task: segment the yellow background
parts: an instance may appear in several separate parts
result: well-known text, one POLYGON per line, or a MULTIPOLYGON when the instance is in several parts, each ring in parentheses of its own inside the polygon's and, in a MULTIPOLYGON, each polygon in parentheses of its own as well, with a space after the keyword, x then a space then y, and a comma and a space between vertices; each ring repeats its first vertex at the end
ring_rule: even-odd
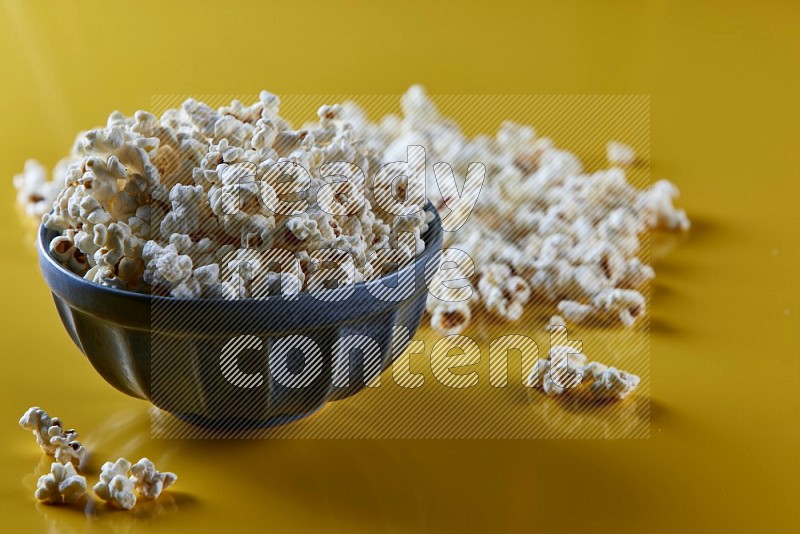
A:
POLYGON ((3 358, 0 385, 4 456, 0 466, 0 508, 5 526, 14 531, 165 531, 251 526, 278 532, 442 532, 542 530, 661 532, 714 530, 791 532, 798 524, 798 269, 798 89, 800 7, 794 2, 561 2, 519 4, 456 2, 298 2, 276 5, 259 2, 135 2, 126 7, 99 1, 1 1, 0 52, 5 75, 0 91, 0 175, 9 177, 2 190, 2 210, 3 358), (77 131, 103 122, 110 111, 147 108, 156 94, 255 94, 263 87, 279 94, 397 94, 419 81, 433 93, 650 94, 652 176, 674 179, 694 225, 692 233, 656 262, 650 382, 650 439, 639 440, 379 441, 304 440, 154 441, 149 438, 148 404, 119 394, 102 381, 65 335, 40 276, 27 231, 14 209, 10 179, 30 156, 52 164, 65 153, 77 131), (97 506, 92 513, 33 504, 32 491, 43 464, 31 437, 15 426, 21 412, 38 403, 80 430, 94 453, 92 468, 111 456, 150 457, 182 477, 170 496, 126 514, 97 506))

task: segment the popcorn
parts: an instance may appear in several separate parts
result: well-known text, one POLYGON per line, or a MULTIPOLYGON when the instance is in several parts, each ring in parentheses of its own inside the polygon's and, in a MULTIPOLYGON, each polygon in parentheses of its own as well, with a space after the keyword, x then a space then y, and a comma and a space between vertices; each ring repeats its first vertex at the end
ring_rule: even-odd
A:
POLYGON ((69 233, 64 235, 58 236, 52 240, 49 246, 49 250, 52 256, 64 266, 68 268, 73 272, 77 274, 83 275, 89 268, 87 257, 75 244, 74 239, 74 234, 69 233))
POLYGON ((584 381, 587 382, 591 396, 602 399, 623 399, 631 392, 639 386, 640 378, 636 375, 630 374, 612 367, 608 367, 598 362, 592 362, 583 368, 584 374, 584 381))
MULTIPOLYGON (((51 243, 51 254, 70 270, 95 282, 119 288, 185 298, 256 298, 249 285, 256 276, 274 281, 272 273, 254 273, 249 280, 220 275, 228 266, 221 261, 235 251, 281 249, 290 251, 301 262, 300 289, 320 288, 324 281, 308 258, 317 249, 342 249, 353 257, 355 281, 369 280, 420 255, 431 214, 400 205, 402 200, 417 200, 408 175, 425 172, 431 202, 442 209, 472 212, 456 231, 445 234, 445 244, 468 252, 477 268, 470 282, 476 289, 476 301, 431 308, 431 321, 445 332, 460 331, 471 318, 470 306, 480 303, 492 314, 513 322, 521 317, 528 300, 555 305, 569 321, 598 320, 632 327, 645 308, 637 291, 654 276, 653 270, 639 260, 640 234, 647 229, 684 230, 690 226, 686 213, 673 205, 678 189, 664 180, 641 192, 628 182, 624 168, 635 162, 633 149, 614 140, 606 147, 611 168, 588 174, 577 157, 526 125, 505 121, 494 136, 467 137, 455 122, 441 115, 422 87, 414 85, 401 99, 402 114, 371 123, 363 110, 351 102, 319 106, 316 121, 295 129, 280 115, 280 99, 265 91, 250 105, 236 100, 216 110, 192 98, 159 117, 139 110, 131 118, 114 111, 105 125, 77 136, 71 155, 53 172, 62 190, 30 197, 47 183, 45 170, 32 161, 15 181, 22 201, 51 202, 53 211, 42 216, 45 226, 60 233, 51 243), (462 205, 453 170, 465 168, 480 161, 485 176, 477 204, 462 205), (413 145, 422 145, 427 153, 422 159, 413 145), (440 193, 436 172, 446 183, 440 193)), ((38 203, 32 211, 48 211, 38 203)))
POLYGON ((528 385, 542 389, 548 396, 558 396, 581 384, 582 372, 587 362, 586 357, 579 353, 573 353, 569 347, 555 346, 550 351, 547 358, 539 359, 534 367, 528 380, 528 385))
POLYGON ((32 407, 25 412, 19 421, 21 427, 32 432, 36 438, 37 442, 44 453, 51 456, 55 456, 56 460, 63 464, 74 463, 79 467, 87 455, 85 448, 76 440, 78 433, 73 429, 65 430, 59 418, 51 418, 43 409, 36 407, 32 407))
POLYGON ((483 269, 478 284, 478 290, 488 311, 500 317, 513 321, 518 320, 522 314, 522 307, 527 301, 531 294, 530 286, 521 276, 511 276, 512 269, 507 265, 498 263, 493 263, 483 269))
POLYGON ((594 361, 589 362, 585 356, 566 346, 556 344, 549 352, 547 358, 539 359, 528 378, 527 385, 541 390, 549 396, 560 396, 566 393, 586 396, 595 400, 622 400, 639 386, 640 377, 594 361))
POLYGON ((631 290, 611 288, 606 288, 596 294, 589 303, 584 303, 566 300, 560 302, 557 307, 559 312, 567 319, 576 323, 593 325, 615 323, 628 327, 632 327, 643 314, 646 306, 644 295, 635 290, 631 290))
POLYGON ((661 180, 653 184, 649 190, 639 197, 639 206, 649 217, 649 225, 654 228, 669 230, 676 230, 685 231, 689 229, 690 223, 685 211, 674 207, 673 200, 680 194, 672 182, 661 180))
POLYGON ((66 503, 71 504, 79 500, 87 491, 86 479, 82 476, 77 474, 74 466, 70 463, 64 464, 55 462, 51 464, 50 473, 42 476, 38 479, 35 497, 38 501, 43 501, 55 504, 66 503))
MULTIPOLYGON (((567 320, 633 326, 644 311, 644 298, 636 291, 654 277, 653 269, 639 261, 640 234, 648 229, 676 230, 689 228, 685 213, 672 205, 677 190, 666 181, 641 192, 628 182, 624 168, 635 163, 636 156, 631 148, 613 141, 607 148, 612 168, 587 174, 576 156, 558 148, 551 139, 537 137, 535 129, 509 122, 503 123, 495 137, 467 138, 454 122, 440 115, 432 102, 420 87, 413 87, 402 99, 403 116, 362 128, 369 131, 378 150, 388 160, 404 157, 403 148, 412 143, 424 144, 430 160, 447 162, 454 167, 478 160, 485 165, 487 178, 469 220, 456 232, 445 234, 445 246, 467 251, 477 267, 472 283, 478 287, 479 302, 493 313, 512 321, 521 317, 525 299, 508 299, 496 283, 482 273, 505 264, 507 276, 520 276, 530 288, 530 300, 554 305, 567 320), (634 293, 608 293, 616 290, 634 293)), ((439 317, 431 317, 433 327, 450 333, 439 317)), ((452 198, 432 198, 435 205, 443 210, 452 198)), ((435 196, 440 189, 432 182, 427 191, 435 196)))
POLYGON ((624 269, 618 281, 617 286, 624 289, 636 289, 650 281, 655 277, 655 273, 652 267, 643 263, 637 258, 632 258, 626 262, 624 269))
POLYGON ((56 446, 51 444, 51 437, 50 428, 56 428, 60 435, 62 424, 58 418, 51 418, 45 411, 38 407, 32 407, 25 412, 19 421, 19 425, 24 429, 31 431, 35 437, 37 442, 44 453, 50 455, 55 455, 56 446))
POLYGON ((17 202, 25 211, 29 217, 39 217, 51 210, 53 202, 63 186, 58 179, 56 171, 52 180, 48 179, 47 169, 36 160, 29 160, 25 162, 24 171, 14 177, 13 182, 17 192, 17 202))
POLYGON ((99 478, 99 482, 95 485, 93 489, 96 495, 105 501, 113 503, 123 509, 128 510, 132 509, 136 505, 137 498, 134 492, 134 482, 128 478, 128 473, 131 468, 131 463, 124 458, 119 458, 115 463, 107 462, 103 464, 99 478))
MULTIPOLYGON (((73 430, 69 430, 60 435, 51 432, 50 444, 55 448, 54 454, 55 458, 59 463, 66 464, 74 463, 77 466, 81 466, 87 454, 85 448, 75 439, 78 434, 73 430)), ((56 428, 52 427, 51 431, 56 428)))
POLYGON ((431 315, 431 324, 433 328, 444 335, 448 335, 460 334, 468 324, 471 318, 471 307, 469 301, 457 301, 451 302, 438 300, 430 294, 425 307, 431 315))
POLYGON ((162 237, 167 239, 174 234, 191 234, 196 232, 199 228, 201 221, 205 219, 202 209, 205 195, 202 186, 186 186, 177 183, 170 191, 169 198, 172 205, 172 209, 161 222, 160 229, 162 237))
POLYGON ((633 164, 636 159, 635 151, 629 146, 616 141, 610 141, 607 146, 607 160, 613 165, 620 165, 624 166, 633 164))
POLYGON ((138 493, 142 496, 149 499, 156 499, 164 489, 170 487, 177 480, 177 476, 173 473, 169 472, 160 472, 156 470, 153 462, 146 458, 142 458, 137 463, 132 465, 130 469, 131 475, 130 480, 138 493))
MULTIPOLYGON (((371 194, 366 196, 364 172, 371 166, 379 170, 381 159, 348 119, 348 109, 338 104, 319 107, 317 122, 295 130, 279 114, 280 99, 264 91, 252 106, 236 101, 217 110, 191 98, 178 109, 165 112, 161 118, 142 110, 129 117, 114 111, 105 125, 77 136, 71 158, 65 163, 63 189, 52 197, 53 211, 43 216, 44 225, 61 233, 52 246, 54 256, 71 270, 95 282, 124 289, 147 291, 184 298, 213 297, 229 291, 219 279, 218 251, 232 246, 237 250, 283 248, 301 257, 319 248, 344 248, 354 257, 356 279, 365 280, 375 275, 375 266, 368 261, 371 253, 398 244, 403 261, 420 253, 425 246, 421 236, 429 222, 419 215, 402 222, 377 207, 371 194), (292 182, 284 180, 286 169, 299 165, 307 169, 292 182), (409 245, 390 238, 400 229, 414 236, 409 245), (303 200, 284 200, 290 194, 300 195, 303 200), (214 264, 217 268, 196 270, 214 264)), ((30 164, 28 180, 18 179, 20 186, 42 183, 43 170, 30 164)), ((308 271, 298 278, 306 285, 308 271)))

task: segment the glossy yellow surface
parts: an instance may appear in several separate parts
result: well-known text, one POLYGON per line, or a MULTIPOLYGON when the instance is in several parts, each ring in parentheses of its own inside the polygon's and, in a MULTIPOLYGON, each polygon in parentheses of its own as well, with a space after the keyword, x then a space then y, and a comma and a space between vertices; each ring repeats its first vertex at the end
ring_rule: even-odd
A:
MULTIPOLYGON (((599 532, 794 531, 798 523, 798 330, 798 155, 798 78, 800 6, 795 2, 561 2, 514 5, 417 2, 304 2, 272 5, 262 2, 137 2, 125 7, 98 1, 1 1, 0 6, 0 52, 6 77, 0 89, 0 174, 9 178, 1 192, 3 225, 0 271, 4 296, 0 417, 4 452, 0 468, 0 507, 4 531, 178 532, 251 527, 277 532, 441 532, 566 530, 599 532), (654 177, 669 177, 679 185, 694 228, 657 262, 653 301, 649 440, 357 440, 151 440, 148 403, 121 395, 103 382, 64 333, 36 264, 31 235, 14 209, 10 178, 30 156, 52 164, 66 151, 76 131, 104 122, 109 111, 147 108, 156 94, 254 94, 264 86, 279 94, 398 94, 414 81, 424 83, 432 93, 651 94, 651 166, 654 177), (32 495, 37 475, 47 468, 30 436, 17 427, 18 416, 30 405, 41 405, 80 430, 93 452, 90 482, 103 460, 121 455, 134 459, 145 455, 181 475, 174 492, 131 513, 117 512, 100 505, 85 510, 35 505, 32 495)), ((372 409, 357 397, 325 409, 354 418, 403 408, 389 404, 372 409)), ((511 399, 498 413, 520 409, 511 399)), ((427 329, 420 338, 435 339, 427 329)))

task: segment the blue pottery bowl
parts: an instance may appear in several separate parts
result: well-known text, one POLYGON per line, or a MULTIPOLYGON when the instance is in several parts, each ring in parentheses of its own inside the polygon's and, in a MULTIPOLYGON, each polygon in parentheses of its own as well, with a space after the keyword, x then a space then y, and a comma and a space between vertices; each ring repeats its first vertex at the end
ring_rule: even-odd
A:
POLYGON ((425 207, 435 216, 423 238, 427 247, 414 263, 382 278, 352 286, 350 295, 340 300, 332 298, 345 289, 329 289, 330 301, 321 301, 305 291, 290 301, 278 295, 261 300, 183 299, 130 292, 95 284, 69 271, 49 255, 49 242, 58 234, 42 226, 37 237, 40 268, 68 334, 107 383, 129 395, 149 400, 156 406, 184 420, 200 426, 235 430, 274 426, 308 416, 328 402, 351 396, 365 387, 367 379, 388 367, 417 331, 424 310, 428 283, 438 267, 442 241, 441 219, 430 204, 425 207), (398 285, 401 280, 415 282, 402 299, 390 300, 379 289, 398 285), (371 339, 367 345, 337 343, 338 340, 371 339))

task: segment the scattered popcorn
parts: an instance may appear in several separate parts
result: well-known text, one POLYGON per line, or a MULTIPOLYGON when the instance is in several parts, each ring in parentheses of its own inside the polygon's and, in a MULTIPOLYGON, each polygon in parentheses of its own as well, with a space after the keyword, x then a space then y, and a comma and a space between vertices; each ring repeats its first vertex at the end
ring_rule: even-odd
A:
POLYGON ((596 293, 592 298, 590 303, 586 304, 574 301, 562 300, 557 307, 559 312, 565 317, 574 323, 593 325, 620 324, 626 327, 632 327, 645 311, 645 297, 636 290, 630 290, 611 288, 606 288, 596 293))
POLYGON ((52 418, 43 410, 37 407, 33 407, 28 409, 19 421, 21 427, 32 432, 36 438, 37 442, 44 453, 55 457, 57 461, 63 464, 73 463, 77 466, 81 465, 87 454, 86 449, 76 440, 78 433, 73 429, 64 430, 61 421, 56 417, 52 418))
POLYGON ((131 468, 131 463, 127 460, 123 458, 119 458, 115 463, 107 462, 103 464, 99 478, 99 482, 94 486, 94 491, 96 495, 105 501, 113 503, 125 510, 130 510, 135 506, 137 498, 134 492, 134 481, 128 478, 128 473, 131 468))
MULTIPOLYGON (((56 460, 63 464, 73 463, 75 466, 80 467, 87 455, 86 449, 75 439, 78 434, 73 430, 69 430, 60 435, 53 435, 50 439, 50 444, 55 447, 54 455, 56 460)), ((50 427, 52 431, 56 427, 50 427)))
POLYGON ((50 210, 55 199, 63 187, 59 177, 63 169, 63 164, 59 164, 56 169, 52 180, 48 179, 47 169, 35 160, 27 160, 23 172, 13 178, 13 182, 17 192, 17 202, 25 211, 28 216, 39 218, 50 210))
POLYGON ((639 199, 640 208, 649 216, 648 222, 651 227, 671 231, 686 231, 691 227, 685 211, 674 207, 673 200, 678 197, 679 192, 676 186, 667 180, 659 180, 639 199))
POLYGON ((45 411, 38 407, 32 407, 25 412, 19 421, 19 425, 24 429, 31 431, 40 447, 45 454, 54 455, 56 447, 51 444, 51 438, 50 429, 54 427, 60 435, 63 426, 58 418, 51 418, 45 411))
MULTIPOLYGON (((538 136, 533 128, 505 121, 494 137, 480 136, 468 138, 454 121, 441 115, 421 87, 414 86, 401 98, 402 116, 392 116, 375 125, 357 121, 357 127, 369 132, 370 143, 387 159, 403 157, 402 149, 415 143, 426 147, 429 161, 449 163, 452 168, 466 168, 470 162, 480 162, 486 167, 486 178, 471 216, 457 231, 445 233, 444 247, 461 249, 472 257, 477 270, 470 280, 478 294, 477 301, 491 313, 512 321, 520 318, 526 302, 552 303, 568 321, 612 323, 632 328, 644 314, 645 302, 638 290, 654 277, 653 269, 640 261, 640 235, 648 229, 676 231, 690 227, 685 212, 672 205, 678 189, 664 180, 643 191, 630 184, 623 168, 635 162, 636 156, 630 147, 614 141, 607 146, 612 168, 587 174, 576 156, 555 146, 552 140, 538 136)), ((428 306, 432 327, 444 333, 454 331, 448 308, 428 306)), ((426 191, 445 219, 453 199, 439 195, 439 186, 432 180, 426 191)), ((467 325, 466 304, 459 303, 456 318, 459 332, 467 325)), ((345 105, 350 116, 365 116, 353 104, 345 105)))
POLYGON ((632 147, 616 141, 610 141, 607 146, 607 160, 613 165, 620 165, 624 166, 633 164, 636 160, 636 154, 632 147))
POLYGON ((51 464, 50 473, 42 476, 38 479, 35 497, 37 500, 55 504, 66 503, 73 503, 80 499, 87 491, 86 479, 82 476, 77 474, 74 466, 70 463, 63 464, 56 462, 51 464))
POLYGON ((416 257, 425 247, 421 237, 430 221, 426 213, 405 213, 401 201, 415 194, 406 175, 393 182, 379 179, 383 163, 409 160, 409 173, 425 170, 427 193, 444 218, 465 213, 465 208, 454 203, 458 187, 438 187, 435 162, 445 162, 456 171, 478 161, 486 170, 479 198, 466 222, 445 236, 444 246, 461 249, 472 257, 476 268, 469 280, 477 296, 473 301, 428 306, 433 327, 442 332, 461 332, 469 323, 474 305, 482 305, 489 313, 509 321, 519 320, 528 302, 552 304, 567 321, 605 323, 633 327, 644 314, 645 302, 638 290, 653 278, 654 271, 639 260, 641 234, 649 229, 679 231, 690 228, 687 214, 673 205, 679 190, 664 179, 641 191, 628 182, 625 169, 637 159, 632 148, 613 140, 606 148, 611 168, 587 173, 578 158, 528 126, 505 121, 494 136, 467 137, 453 120, 441 115, 422 87, 414 86, 401 99, 402 114, 370 123, 364 110, 352 102, 319 107, 317 120, 294 130, 280 115, 280 98, 263 91, 251 106, 237 101, 216 110, 193 99, 158 116, 139 110, 131 118, 114 111, 103 126, 78 135, 71 153, 53 173, 61 190, 38 194, 48 182, 42 166, 30 161, 15 181, 21 203, 35 202, 30 213, 45 211, 53 195, 52 211, 43 215, 43 224, 61 234, 49 245, 54 258, 75 273, 105 286, 185 298, 259 298, 264 292, 250 290, 254 280, 272 280, 273 275, 253 272, 249 279, 229 275, 225 259, 240 251, 278 248, 290 251, 301 262, 301 290, 322 285, 309 254, 323 248, 344 250, 353 258, 355 281, 369 280, 416 257), (411 156, 410 145, 425 147, 427 168, 411 156))
POLYGON ((432 316, 431 325, 439 332, 445 335, 449 335, 460 334, 469 322, 471 318, 471 306, 469 301, 450 301, 440 300, 429 293, 426 303, 426 309, 432 316))
POLYGON ((579 353, 574 353, 568 347, 554 346, 546 358, 542 358, 538 360, 528 379, 528 385, 542 389, 546 394, 551 396, 560 395, 566 391, 579 385, 583 368, 586 364, 586 357, 579 353))
POLYGON ((640 379, 637 375, 630 374, 612 367, 608 367, 598 362, 592 362, 583 368, 584 374, 584 379, 588 384, 592 396, 598 398, 623 399, 638 386, 640 379))
POLYGON ((168 488, 177 480, 177 476, 173 473, 169 472, 160 472, 156 470, 153 462, 146 458, 142 458, 130 468, 131 475, 130 479, 136 490, 140 495, 149 499, 156 499, 161 494, 162 490, 168 488))
POLYGON ((523 308, 531 293, 529 285, 521 276, 512 276, 512 271, 510 266, 500 263, 492 263, 481 270, 478 286, 478 292, 482 297, 487 310, 493 314, 511 321, 516 321, 521 317, 523 308))
POLYGON ((528 386, 540 389, 550 396, 559 396, 565 393, 585 395, 598 400, 622 400, 638 387, 640 380, 638 376, 593 361, 588 363, 587 357, 566 346, 558 345, 551 348, 547 358, 539 359, 528 379, 528 386))

